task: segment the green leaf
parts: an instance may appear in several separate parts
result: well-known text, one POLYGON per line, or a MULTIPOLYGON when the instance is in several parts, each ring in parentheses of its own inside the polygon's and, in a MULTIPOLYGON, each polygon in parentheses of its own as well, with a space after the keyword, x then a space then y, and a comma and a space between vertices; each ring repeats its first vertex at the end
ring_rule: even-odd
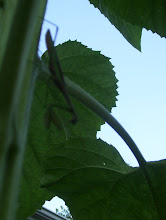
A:
POLYGON ((19 204, 17 212, 17 220, 21 220, 26 219, 34 213, 39 209, 41 208, 45 201, 46 200, 51 200, 54 195, 55 194, 47 191, 49 190, 43 189, 40 186, 40 179, 41 179, 43 175, 43 171, 41 165, 41 160, 39 156, 39 154, 37 154, 36 149, 34 146, 29 144, 26 150, 24 165, 24 169, 23 169, 21 186, 20 187, 19 204))
POLYGON ((131 25, 140 27, 142 30, 142 28, 146 28, 148 30, 152 30, 152 32, 154 32, 158 33, 161 37, 166 36, 166 28, 165 24, 166 16, 165 10, 166 12, 166 2, 162 0, 153 0, 155 1, 147 0, 136 0, 132 2, 128 0, 109 0, 111 1, 105 0, 89 0, 94 6, 99 8, 103 14, 109 18, 112 12, 115 16, 117 16, 126 22, 129 22, 131 25))
MULTIPOLYGON (((76 219, 81 220, 102 219, 106 220, 113 219, 125 219, 129 220, 138 219, 150 219, 154 220, 158 218, 156 207, 153 202, 152 196, 143 174, 140 168, 134 168, 130 167, 125 163, 116 149, 100 140, 90 139, 71 139, 62 145, 54 145, 55 150, 51 149, 44 164, 45 170, 45 175, 42 182, 43 186, 63 199, 69 207, 72 215, 76 219)), ((148 168, 159 208, 160 215, 160 219, 166 219, 166 214, 165 208, 166 190, 165 183, 166 179, 165 175, 166 169, 166 161, 148 163, 148 168)))
MULTIPOLYGON (((59 59, 61 67, 63 74, 76 83, 89 93, 105 106, 109 110, 115 106, 116 97, 117 93, 116 88, 117 90, 117 84, 116 86, 117 80, 113 71, 113 67, 109 60, 110 58, 101 55, 99 51, 94 51, 88 48, 80 43, 76 41, 69 41, 57 46, 56 49, 59 59)), ((48 63, 48 55, 46 51, 42 58, 45 63, 48 63)))
MULTIPOLYGON (((17 219, 25 219, 36 211, 36 209, 40 208, 44 201, 52 198, 52 197, 57 194, 48 192, 47 190, 40 187, 40 181, 43 174, 42 164, 46 157, 48 150, 53 146, 53 152, 56 151, 55 144, 60 144, 64 145, 66 140, 72 137, 96 137, 96 133, 103 121, 92 112, 74 100, 72 100, 76 109, 79 119, 77 125, 72 125, 70 121, 72 115, 64 109, 67 107, 65 99, 58 89, 54 86, 50 86, 49 81, 45 82, 37 80, 31 112, 31 117, 28 136, 28 140, 25 157, 22 181, 20 192, 18 215, 17 219), (57 124, 45 121, 51 119, 50 114, 57 117, 62 126, 55 126, 57 124), (57 105, 53 108, 49 109, 51 105, 57 105)), ((112 69, 113 67, 109 61, 109 59, 105 57, 98 52, 93 51, 89 49, 77 42, 72 42, 70 41, 57 47, 57 50, 62 68, 64 74, 76 82, 105 105, 109 110, 115 105, 116 95, 117 95, 116 88, 117 88, 115 74, 112 69)), ((43 57, 46 58, 47 54, 43 57)))
POLYGON ((142 173, 140 168, 139 168, 125 176, 124 178, 117 182, 111 193, 111 201, 109 202, 109 209, 107 209, 108 213, 110 208, 111 214, 110 216, 114 219, 122 219, 122 217, 130 220, 135 219, 150 219, 154 220, 159 219, 166 219, 165 201, 166 199, 166 189, 165 184, 166 178, 165 174, 166 170, 166 160, 161 160, 163 161, 151 162, 148 163, 148 169, 156 197, 157 203, 159 210, 159 214, 158 216, 157 208, 153 202, 152 195, 149 189, 146 181, 142 173), (118 211, 121 210, 121 212, 118 211))
MULTIPOLYGON (((116 90, 117 88, 117 80, 114 73, 112 64, 109 62, 109 58, 102 55, 98 52, 94 51, 75 41, 69 41, 65 43, 56 47, 57 52, 63 73, 63 74, 83 88, 86 91, 100 102, 110 111, 113 106, 115 106, 116 96, 118 94, 116 90)), ((72 118, 67 112, 62 109, 59 112, 60 117, 63 122, 65 133, 67 138, 72 137, 80 136, 85 137, 96 137, 96 131, 100 130, 100 125, 105 122, 99 118, 93 113, 84 106, 73 99, 72 100, 79 118, 78 123, 74 126, 68 121, 72 118)), ((57 105, 65 106, 67 109, 66 103, 62 96, 62 95, 56 87, 51 88, 47 84, 45 87, 50 89, 50 94, 53 98, 52 102, 56 101, 57 105)), ((46 51, 42 58, 47 65, 49 57, 46 51)), ((47 103, 51 102, 48 94, 47 103)), ((39 99, 43 99, 42 97, 39 99)))
POLYGON ((120 18, 118 14, 119 13, 114 13, 114 12, 111 7, 110 4, 111 1, 96 1, 90 0, 91 3, 100 10, 101 13, 105 15, 108 19, 121 33, 130 44, 134 47, 140 51, 141 51, 141 47, 140 43, 141 39, 142 28, 139 27, 135 25, 133 25, 125 20, 120 18))
POLYGON ((84 139, 77 138, 79 139, 71 139, 60 145, 56 145, 48 152, 47 159, 44 164, 45 170, 45 176, 42 182, 43 186, 65 200, 66 204, 70 207, 71 213, 74 219, 84 219, 104 219, 103 216, 105 211, 106 210, 102 208, 108 203, 108 196, 109 188, 114 186, 115 182, 122 178, 124 174, 134 169, 125 164, 125 163, 116 149, 100 140, 92 139, 90 138, 84 139))

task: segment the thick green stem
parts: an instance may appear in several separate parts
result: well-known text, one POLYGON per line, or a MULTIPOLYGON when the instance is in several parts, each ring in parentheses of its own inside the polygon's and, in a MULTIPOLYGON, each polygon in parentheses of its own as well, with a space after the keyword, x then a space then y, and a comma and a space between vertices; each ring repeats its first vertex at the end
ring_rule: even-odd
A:
MULTIPOLYGON (((137 146, 130 136, 117 120, 113 117, 107 109, 100 103, 88 93, 78 85, 66 77, 64 76, 65 83, 69 94, 70 95, 86 106, 94 112, 111 126, 120 136, 125 142, 128 146, 136 158, 140 166, 140 167, 144 167, 146 165, 146 161, 139 150, 137 146)), ((50 73, 47 67, 43 64, 42 63, 40 72, 39 79, 47 83, 50 76, 50 73)), ((55 86, 54 83, 50 81, 48 82, 53 84, 49 86, 55 86)))
POLYGON ((161 219, 160 216, 159 207, 156 194, 148 171, 147 163, 137 146, 133 140, 127 132, 121 125, 110 113, 106 108, 89 94, 79 86, 72 81, 66 77, 65 76, 65 81, 69 94, 75 98, 94 112, 105 121, 115 130, 128 146, 134 155, 138 162, 143 172, 150 190, 152 195, 155 206, 158 213, 159 219, 161 219))
MULTIPOLYGON (((69 94, 80 102, 95 113, 101 118, 105 121, 115 130, 128 146, 134 155, 138 162, 143 172, 150 190, 152 195, 155 206, 158 213, 158 216, 160 216, 159 208, 159 207, 156 194, 150 177, 146 161, 133 140, 127 132, 121 125, 110 113, 105 107, 89 94, 78 85, 66 77, 64 77, 65 83, 69 94)), ((48 83, 48 79, 50 75, 49 71, 45 65, 41 65, 40 79, 46 82, 47 81, 48 83)))
POLYGON ((15 214, 17 206, 17 202, 23 161, 29 117, 31 102, 32 102, 33 90, 35 82, 35 78, 31 75, 35 74, 33 64, 32 62, 36 54, 37 47, 33 48, 33 43, 38 43, 38 37, 42 21, 38 22, 40 13, 46 5, 46 1, 33 0, 23 1, 16 0, 13 4, 6 6, 6 10, 12 10, 13 18, 8 20, 12 23, 7 26, 10 30, 4 30, 5 35, 4 42, 0 42, 3 49, 3 53, 1 53, 0 72, 0 98, 1 102, 0 115, 0 143, 1 145, 0 152, 0 213, 1 219, 6 220, 15 219, 15 214))
POLYGON ((145 166, 146 162, 135 143, 126 131, 121 125, 110 113, 106 108, 89 94, 79 86, 72 81, 66 77, 65 76, 65 81, 69 94, 78 100, 78 101, 82 103, 94 112, 111 126, 120 136, 125 142, 128 146, 136 158, 140 166, 140 167, 145 166))

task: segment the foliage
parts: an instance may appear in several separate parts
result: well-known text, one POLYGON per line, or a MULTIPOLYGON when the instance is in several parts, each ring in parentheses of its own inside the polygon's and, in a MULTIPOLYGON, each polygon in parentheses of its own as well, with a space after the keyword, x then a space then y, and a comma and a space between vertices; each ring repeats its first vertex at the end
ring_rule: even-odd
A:
POLYGON ((165 24, 166 12, 165 14, 166 6, 166 2, 163 0, 135 0, 132 4, 130 0, 110 0, 112 1, 104 0, 89 0, 95 7, 99 8, 99 9, 112 23, 112 14, 123 20, 125 22, 129 23, 133 26, 136 26, 140 28, 146 28, 147 30, 151 30, 154 32, 158 33, 161 37, 166 36, 166 29, 165 24))
MULTIPOLYGON (((94 51, 75 41, 69 41, 56 47, 58 58, 54 60, 54 65, 49 64, 50 55, 47 51, 40 62, 34 55, 38 46, 34 46, 42 22, 35 20, 38 14, 43 16, 43 9, 46 3, 22 2, 11 0, 12 7, 11 14, 5 8, 5 4, 0 4, 0 17, 6 22, 6 26, 1 22, 0 24, 4 33, 1 38, 1 45, 2 49, 0 54, 1 60, 0 65, 1 81, 1 101, 2 107, 0 112, 1 122, 0 131, 2 151, 0 159, 1 180, 0 192, 3 192, 1 198, 2 205, 1 210, 1 217, 5 220, 9 220, 14 213, 19 183, 22 169, 22 176, 19 195, 19 203, 17 211, 17 220, 26 219, 47 200, 57 195, 63 199, 70 208, 73 218, 78 220, 101 219, 166 219, 165 202, 166 196, 165 177, 166 167, 165 160, 148 163, 143 158, 139 168, 131 167, 125 163, 116 148, 96 138, 96 133, 104 122, 102 115, 116 106, 117 86, 117 80, 109 59, 98 52, 94 51), (54 83, 52 69, 60 77, 59 61, 64 75, 78 86, 80 92, 76 100, 72 96, 71 101, 78 115, 78 121, 74 126, 71 122, 72 116, 62 90, 57 88, 54 83), (96 108, 100 105, 105 111, 89 108, 85 103, 86 96, 97 103, 96 108), (27 138, 27 143, 23 166, 22 165, 23 156, 28 124, 29 128, 27 138), (34 66, 27 62, 28 58, 34 59, 34 66), (36 81, 36 86, 33 97, 33 88, 36 81), (20 47, 15 48, 17 40, 20 47), (29 121, 29 113, 31 107, 30 124, 29 121), (39 76, 37 82, 35 77, 38 73, 39 76), (4 94, 7 94, 7 100, 4 99, 4 94), (11 41, 7 42, 10 35, 11 41), (12 17, 19 12, 18 16, 12 17), (19 16, 23 17, 24 23, 19 16), (87 93, 83 95, 84 89, 87 93), (20 30, 23 31, 20 37, 20 30), (5 10, 4 15, 1 10, 5 10), (35 33, 35 24, 37 28, 35 33)), ((137 0, 133 2, 126 0, 89 0, 92 4, 100 10, 134 47, 140 50, 141 31, 144 27, 166 37, 165 22, 166 5, 165 1, 137 0)), ((72 95, 66 87, 68 80, 63 85, 69 95, 72 95)), ((114 119, 113 123, 117 128, 117 123, 114 119)), ((127 134, 122 132, 124 140, 127 134)), ((132 145, 129 140, 128 146, 132 145)))
MULTIPOLYGON (((77 123, 73 126, 70 121, 71 117, 71 114, 65 110, 67 106, 66 102, 55 86, 49 86, 49 82, 37 81, 32 107, 31 118, 28 137, 28 143, 25 157, 22 182, 22 186, 20 196, 20 207, 18 211, 18 219, 23 219, 27 217, 32 213, 33 213, 35 208, 40 208, 46 199, 49 199, 55 195, 53 193, 46 195, 45 189, 38 187, 43 174, 43 161, 47 159, 47 153, 53 146, 54 150, 56 145, 60 146, 66 143, 66 140, 77 137, 82 138, 89 137, 95 140, 96 136, 96 132, 100 129, 100 125, 104 122, 91 111, 79 103, 72 99, 75 108, 79 117, 77 123), (48 104, 53 104, 57 105, 53 109, 62 125, 59 129, 52 122, 49 129, 45 126, 44 119, 48 104), (59 105, 63 107, 58 108, 59 105), (33 179, 33 181, 28 181, 33 179)), ((105 57, 98 52, 93 51, 89 49, 77 42, 73 42, 69 41, 57 47, 57 51, 59 56, 60 62, 63 69, 63 73, 73 79, 89 92, 89 93, 93 95, 109 109, 115 105, 116 95, 117 95, 116 88, 117 88, 116 84, 117 80, 112 66, 107 57, 105 57), (101 98, 104 96, 108 98, 105 99, 101 98), (84 65, 86 62, 86 68, 84 65)), ((43 57, 43 58, 47 64, 47 52, 43 57)))
MULTIPOLYGON (((152 196, 144 176, 139 168, 133 168, 128 166, 123 160, 120 155, 114 147, 110 146, 102 141, 88 138, 84 139, 77 138, 68 140, 66 144, 56 145, 49 151, 44 165, 45 169, 45 175, 42 181, 42 185, 60 197, 64 199, 66 203, 70 208, 72 215, 75 219, 120 219, 125 216, 128 219, 140 219, 140 215, 142 219, 156 219, 157 215, 156 208, 152 198, 152 196), (132 209, 129 213, 128 209, 132 209), (118 211, 120 208, 121 212, 118 211)), ((165 216, 163 197, 166 189, 164 184, 166 176, 164 175, 166 167, 165 161, 148 163, 148 167, 151 175, 157 196, 157 201, 160 207, 160 212, 164 218, 165 216)))
MULTIPOLYGON (((121 32, 128 42, 132 44, 136 49, 141 50, 140 40, 141 38, 142 28, 138 26, 137 25, 127 21, 127 20, 120 17, 119 15, 119 11, 118 9, 118 13, 112 9, 112 2, 114 1, 105 1, 101 0, 98 1, 90 0, 91 3, 100 10, 102 14, 104 14, 115 27, 121 32)), ((124 1, 122 0, 122 4, 124 1)), ((116 2, 115 3, 116 5, 116 2)))
POLYGON ((67 218, 65 219, 72 220, 73 219, 71 215, 68 207, 67 208, 66 210, 63 206, 60 206, 60 210, 58 209, 56 209, 56 213, 61 216, 67 218))
POLYGON ((36 57, 36 51, 42 20, 37 18, 42 16, 44 16, 46 1, 42 1, 40 4, 36 1, 1 0, 0 7, 0 66, 0 96, 1 100, 0 117, 0 143, 1 147, 0 154, 0 207, 1 219, 9 220, 14 219, 18 200, 18 194, 22 169, 27 133, 29 122, 30 111, 37 72, 33 62, 36 57))

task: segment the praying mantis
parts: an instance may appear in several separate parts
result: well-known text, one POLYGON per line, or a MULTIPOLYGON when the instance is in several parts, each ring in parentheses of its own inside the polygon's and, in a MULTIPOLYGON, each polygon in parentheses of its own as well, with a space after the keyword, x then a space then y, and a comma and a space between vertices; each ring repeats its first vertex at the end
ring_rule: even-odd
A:
MULTIPOLYGON (((52 39, 51 34, 49 29, 48 29, 45 37, 46 45, 48 53, 49 59, 48 67, 51 75, 51 79, 54 84, 60 91, 63 95, 67 103, 67 106, 69 107, 65 108, 65 109, 72 114, 72 119, 70 120, 72 124, 75 124, 77 121, 77 115, 75 111, 74 107, 70 98, 67 91, 63 75, 62 71, 54 45, 54 41, 52 39)), ((49 129, 51 121, 57 128, 61 129, 61 124, 56 113, 53 110, 54 106, 55 107, 57 106, 54 104, 49 104, 47 107, 46 114, 45 112, 44 118, 45 124, 48 129, 49 129)))

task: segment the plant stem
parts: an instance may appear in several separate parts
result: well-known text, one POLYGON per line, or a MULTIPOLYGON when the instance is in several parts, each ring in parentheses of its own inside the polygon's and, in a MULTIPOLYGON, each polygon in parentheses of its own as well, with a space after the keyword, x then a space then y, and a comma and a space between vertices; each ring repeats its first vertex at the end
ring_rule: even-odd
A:
POLYGON ((3 36, 5 33, 4 41, 0 43, 3 48, 3 53, 1 53, 0 70, 0 98, 1 102, 0 115, 0 143, 1 145, 0 152, 0 213, 1 219, 6 220, 15 219, 20 183, 25 148, 26 144, 26 137, 28 128, 31 103, 32 103, 33 90, 35 82, 35 78, 33 77, 34 71, 33 63, 28 59, 35 58, 37 47, 32 47, 33 43, 38 43, 38 38, 42 22, 38 17, 43 8, 42 6, 46 5, 46 1, 33 0, 25 1, 19 1, 15 0, 9 2, 5 9, 7 14, 11 13, 13 17, 7 20, 9 24, 7 26, 8 30, 4 29, 3 36))
MULTIPOLYGON (((146 165, 146 161, 139 150, 137 146, 130 136, 127 132, 121 125, 110 113, 106 108, 93 97, 78 85, 66 77, 64 76, 65 83, 69 94, 70 95, 86 106, 94 112, 101 118, 109 124, 119 135, 125 142, 128 146, 134 155, 138 162, 140 166, 140 167, 144 167, 146 165)), ((50 76, 50 73, 48 69, 45 65, 46 64, 41 64, 40 71, 39 79, 47 83, 50 82, 48 83, 54 84, 49 86, 54 86, 56 85, 52 82, 48 80, 50 76)))
MULTIPOLYGON (((155 191, 150 177, 146 161, 133 140, 127 132, 122 126, 110 113, 106 108, 93 97, 78 85, 66 77, 64 76, 65 83, 69 94, 95 113, 101 118, 105 121, 115 130, 128 146, 134 155, 138 162, 142 171, 143 171, 146 180, 152 195, 153 201, 155 205, 159 218, 160 219, 161 219, 159 210, 160 210, 155 191)), ((43 64, 42 66, 41 64, 41 69, 39 79, 43 81, 48 83, 48 80, 50 73, 47 67, 43 64)), ((49 83, 53 84, 50 80, 49 83)), ((54 83, 53 86, 55 86, 54 83)))
POLYGON ((127 132, 121 125, 110 113, 105 107, 89 94, 79 86, 72 81, 66 77, 65 76, 65 81, 69 94, 75 98, 80 102, 82 103, 94 112, 111 126, 119 135, 125 142, 128 146, 134 155, 138 162, 140 166, 140 167, 145 166, 146 162, 144 158, 138 148, 135 143, 127 132))
POLYGON ((138 162, 143 172, 148 185, 152 195, 153 201, 155 205, 159 218, 159 219, 163 219, 160 216, 160 210, 155 191, 150 177, 146 161, 133 140, 127 132, 122 126, 110 113, 105 107, 89 94, 78 85, 66 77, 64 77, 65 81, 69 94, 75 98, 94 112, 101 118, 105 121, 115 130, 128 146, 134 155, 138 162))

